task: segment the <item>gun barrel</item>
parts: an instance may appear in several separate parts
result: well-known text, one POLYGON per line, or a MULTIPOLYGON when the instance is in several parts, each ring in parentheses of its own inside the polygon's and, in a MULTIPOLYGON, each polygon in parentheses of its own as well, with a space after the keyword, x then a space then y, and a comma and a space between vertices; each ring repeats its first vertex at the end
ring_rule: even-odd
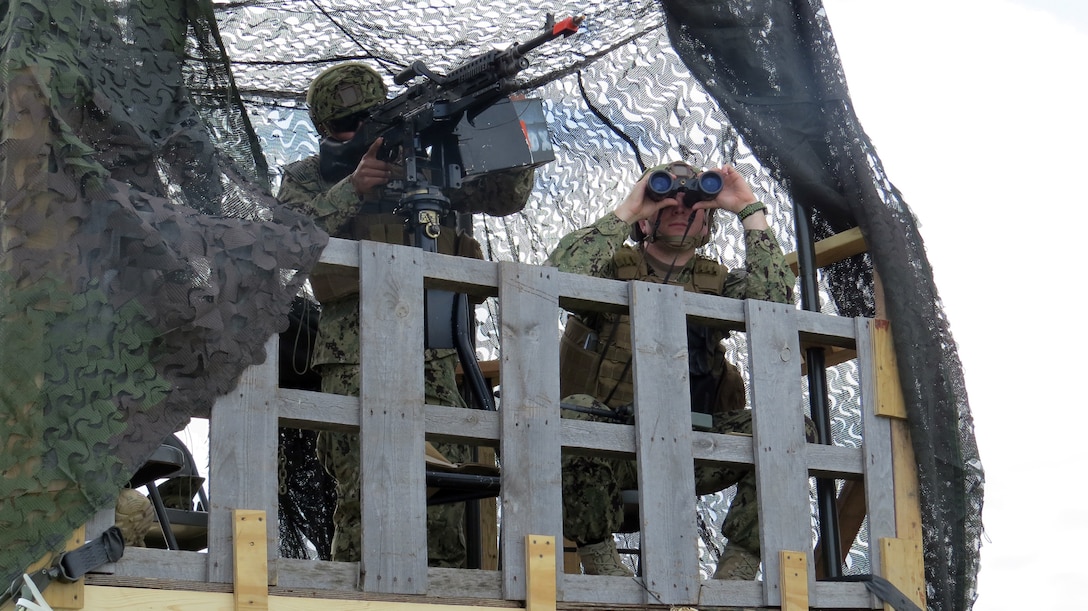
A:
POLYGON ((580 23, 584 20, 584 16, 568 17, 553 25, 543 33, 532 39, 515 47, 516 54, 519 56, 526 54, 545 43, 550 41, 560 36, 565 37, 577 32, 580 23))

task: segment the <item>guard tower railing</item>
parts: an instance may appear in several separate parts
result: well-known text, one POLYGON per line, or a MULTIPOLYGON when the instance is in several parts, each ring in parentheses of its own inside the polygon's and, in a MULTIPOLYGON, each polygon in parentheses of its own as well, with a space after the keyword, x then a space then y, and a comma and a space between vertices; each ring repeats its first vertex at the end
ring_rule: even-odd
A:
POLYGON ((870 319, 853 319, 802 311, 790 305, 693 294, 673 286, 597 279, 527 264, 470 260, 373 242, 332 240, 321 258, 325 268, 357 269, 361 288, 361 394, 358 398, 278 388, 275 344, 270 345, 268 362, 249 369, 234 392, 218 401, 210 416, 208 546, 202 553, 133 548, 91 582, 171 589, 176 582, 191 590, 256 592, 260 595, 433 601, 506 601, 506 605, 532 600, 538 587, 567 608, 665 608, 679 606, 795 608, 881 608, 862 583, 817 581, 809 478, 822 477, 853 483, 863 502, 865 545, 873 571, 909 590, 898 567, 914 560, 899 553, 891 419, 880 415, 882 378, 896 374, 881 353, 883 326, 870 319), (278 558, 277 431, 280 426, 359 432, 361 446, 362 562, 352 563, 278 558), (641 577, 627 578, 564 573, 562 555, 561 452, 591 452, 634 457, 640 470, 641 577), (501 458, 499 570, 427 568, 425 439, 494 447, 501 458), (497 412, 425 405, 423 388, 424 286, 498 298, 501 393, 497 412), (631 316, 636 407, 634 426, 560 418, 559 321, 563 309, 628 311, 631 316), (696 460, 751 466, 757 475, 763 567, 761 581, 720 581, 700 577, 693 470, 696 460), (754 435, 721 435, 692 430, 687 375, 686 320, 744 332, 754 435), (857 359, 863 435, 862 447, 838 447, 804 442, 803 345, 825 345, 857 359))

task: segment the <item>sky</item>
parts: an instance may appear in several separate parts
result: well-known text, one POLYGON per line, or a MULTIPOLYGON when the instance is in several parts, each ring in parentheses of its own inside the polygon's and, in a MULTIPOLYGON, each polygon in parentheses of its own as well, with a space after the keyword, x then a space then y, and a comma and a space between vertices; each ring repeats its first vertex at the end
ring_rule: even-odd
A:
POLYGON ((1088 2, 1077 0, 823 0, 839 50, 854 107, 889 176, 915 214, 963 366, 985 478, 984 529, 976 611, 1067 609, 1081 607, 1088 570, 1075 554, 1088 538, 1088 513, 1080 501, 1086 486, 1073 469, 1088 464, 1085 455, 1088 405, 1079 383, 1088 374, 1082 366, 1088 331, 1078 304, 1084 292, 1083 279, 1074 274, 1086 242, 1088 198, 1078 181, 1088 175, 1088 67, 1088 2))

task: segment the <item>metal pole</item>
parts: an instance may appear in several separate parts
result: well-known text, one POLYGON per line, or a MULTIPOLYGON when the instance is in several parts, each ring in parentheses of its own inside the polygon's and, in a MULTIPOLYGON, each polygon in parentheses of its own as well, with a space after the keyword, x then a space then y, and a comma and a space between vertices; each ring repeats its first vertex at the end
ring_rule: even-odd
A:
MULTIPOLYGON (((817 507, 819 518, 821 546, 828 578, 834 579, 841 576, 841 542, 839 538, 839 529, 835 479, 817 478, 817 507)), ((816 312, 820 310, 814 245, 812 237, 810 220, 806 210, 794 201, 794 210, 802 309, 816 312)), ((817 432, 817 441, 822 444, 833 445, 828 407, 825 356, 823 347, 811 347, 806 350, 806 362, 809 390, 810 414, 817 432)))

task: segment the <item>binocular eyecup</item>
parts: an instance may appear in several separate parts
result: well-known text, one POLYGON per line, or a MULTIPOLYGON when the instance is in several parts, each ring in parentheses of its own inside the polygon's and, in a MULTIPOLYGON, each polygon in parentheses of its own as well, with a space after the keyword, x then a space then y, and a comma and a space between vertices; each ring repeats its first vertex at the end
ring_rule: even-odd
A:
POLYGON ((657 170, 650 173, 646 187, 646 194, 652 201, 660 201, 670 197, 674 197, 680 192, 685 192, 684 205, 689 206, 696 202, 714 199, 722 189, 724 182, 722 175, 718 172, 713 170, 707 170, 695 176, 677 176, 665 170, 657 170))

